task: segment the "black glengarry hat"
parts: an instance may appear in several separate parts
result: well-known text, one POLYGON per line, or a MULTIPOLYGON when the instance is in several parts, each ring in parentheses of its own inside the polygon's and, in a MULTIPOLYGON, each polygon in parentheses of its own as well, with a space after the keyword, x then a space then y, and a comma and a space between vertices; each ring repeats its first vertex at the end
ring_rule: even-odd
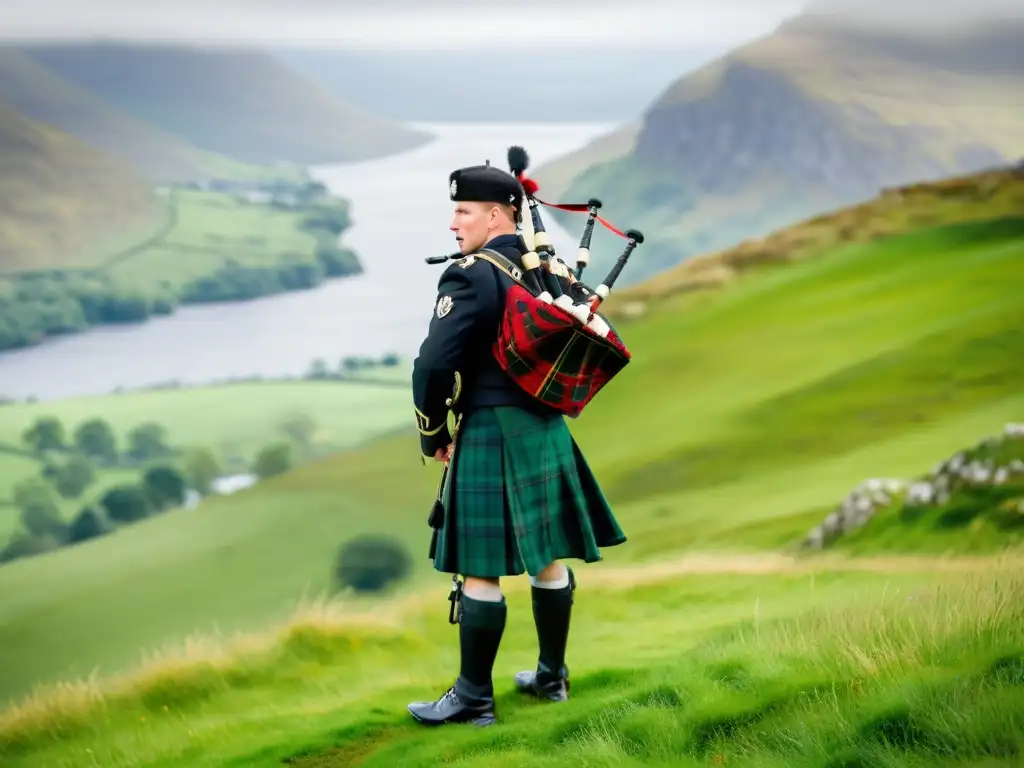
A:
POLYGON ((457 169, 449 175, 449 193, 451 201, 480 202, 513 205, 520 214, 522 209, 523 188, 517 178, 510 173, 489 165, 478 165, 457 169))

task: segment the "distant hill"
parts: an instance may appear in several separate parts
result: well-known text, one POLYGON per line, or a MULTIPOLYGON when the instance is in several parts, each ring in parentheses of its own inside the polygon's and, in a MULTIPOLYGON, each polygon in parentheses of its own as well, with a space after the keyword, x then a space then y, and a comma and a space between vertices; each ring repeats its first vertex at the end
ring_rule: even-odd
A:
MULTIPOLYGON (((1010 24, 965 32, 958 38, 899 35, 846 26, 819 16, 804 16, 679 80, 645 111, 640 128, 631 139, 628 131, 537 170, 539 181, 551 183, 562 200, 583 201, 596 195, 605 203, 603 213, 619 226, 641 228, 648 240, 621 279, 623 285, 641 280, 699 253, 721 249, 803 218, 868 199, 885 187, 984 169, 1024 155, 1024 102, 1011 96, 1024 91, 1024 26, 1010 24)), ((605 233, 595 233, 594 269, 606 270, 622 246, 605 233)))
POLYGON ((23 49, 32 59, 66 81, 115 107, 203 149, 253 163, 287 162, 308 164, 366 159, 413 148, 430 139, 428 135, 352 107, 326 87, 308 79, 269 54, 258 51, 112 43, 40 46, 23 49))
POLYGON ((872 199, 855 206, 819 215, 761 237, 747 239, 732 247, 694 257, 674 267, 611 295, 603 306, 610 313, 635 313, 647 305, 660 304, 682 295, 724 286, 747 274, 771 265, 789 264, 825 255, 838 247, 872 242, 925 227, 957 225, 1006 217, 1024 217, 1024 165, 886 189, 872 199))
POLYGON ((27 56, 12 48, 0 47, 0 100, 33 120, 47 124, 74 136, 89 145, 118 155, 148 175, 168 181, 189 180, 206 176, 206 156, 183 140, 162 131, 122 111, 108 105, 92 94, 74 86, 27 56))
POLYGON ((503 57, 481 56, 476 50, 400 51, 292 49, 274 50, 279 59, 326 85, 347 100, 376 114, 404 121, 437 122, 460 121, 475 122, 495 120, 568 123, 581 122, 611 122, 632 120, 673 81, 676 73, 692 69, 721 54, 721 46, 690 46, 671 49, 631 50, 580 49, 574 46, 544 50, 539 66, 518 74, 506 105, 497 105, 491 94, 495 80, 507 79, 507 63, 503 57))
POLYGON ((42 268, 66 261, 66 252, 86 248, 105 236, 156 225, 158 210, 149 186, 122 160, 88 146, 50 127, 30 120, 0 102, 0 272, 42 268))

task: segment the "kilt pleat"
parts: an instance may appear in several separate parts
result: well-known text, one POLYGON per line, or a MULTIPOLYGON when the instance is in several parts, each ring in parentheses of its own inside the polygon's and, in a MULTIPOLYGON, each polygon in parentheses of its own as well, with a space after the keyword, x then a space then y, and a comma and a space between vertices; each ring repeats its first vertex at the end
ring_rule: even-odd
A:
POLYGON ((601 559, 600 549, 627 541, 580 449, 575 442, 562 416, 542 416, 512 406, 471 410, 461 424, 442 494, 446 518, 432 539, 429 555, 438 571, 473 577, 496 577, 538 573, 556 559, 577 559, 592 563, 601 559))

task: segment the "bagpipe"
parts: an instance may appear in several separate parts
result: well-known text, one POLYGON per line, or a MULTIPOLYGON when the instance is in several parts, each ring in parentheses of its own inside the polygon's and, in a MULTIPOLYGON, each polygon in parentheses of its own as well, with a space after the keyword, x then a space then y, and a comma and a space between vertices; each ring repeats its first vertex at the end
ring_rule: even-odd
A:
MULTIPOLYGON (((500 367, 527 393, 565 415, 576 418, 604 386, 628 364, 632 357, 624 342, 597 309, 610 292, 636 246, 643 243, 643 236, 638 230, 621 231, 597 214, 603 203, 593 198, 585 204, 551 204, 537 198, 538 184, 524 175, 530 161, 524 148, 515 145, 508 150, 509 169, 523 187, 523 198, 530 208, 529 215, 521 214, 520 231, 527 252, 522 256, 522 271, 495 252, 483 251, 475 255, 492 260, 515 281, 507 294, 503 319, 492 352, 500 367), (575 271, 558 258, 540 214, 540 204, 563 211, 588 213, 577 251, 575 271), (595 221, 627 241, 623 251, 603 281, 592 289, 580 280, 589 262, 591 242, 595 221)), ((447 256, 427 258, 428 263, 439 263, 465 255, 457 252, 447 256)))

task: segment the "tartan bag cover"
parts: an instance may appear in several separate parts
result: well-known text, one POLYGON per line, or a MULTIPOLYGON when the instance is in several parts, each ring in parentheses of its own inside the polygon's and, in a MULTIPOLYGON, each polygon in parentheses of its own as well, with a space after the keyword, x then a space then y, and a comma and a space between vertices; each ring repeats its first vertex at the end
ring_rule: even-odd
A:
POLYGON ((606 337, 601 337, 560 307, 542 301, 531 294, 521 282, 519 270, 501 254, 487 250, 476 255, 489 261, 510 276, 516 283, 507 291, 505 309, 498 337, 491 350, 500 367, 528 394, 569 417, 576 418, 604 386, 630 362, 632 356, 622 341, 612 329, 606 337))

